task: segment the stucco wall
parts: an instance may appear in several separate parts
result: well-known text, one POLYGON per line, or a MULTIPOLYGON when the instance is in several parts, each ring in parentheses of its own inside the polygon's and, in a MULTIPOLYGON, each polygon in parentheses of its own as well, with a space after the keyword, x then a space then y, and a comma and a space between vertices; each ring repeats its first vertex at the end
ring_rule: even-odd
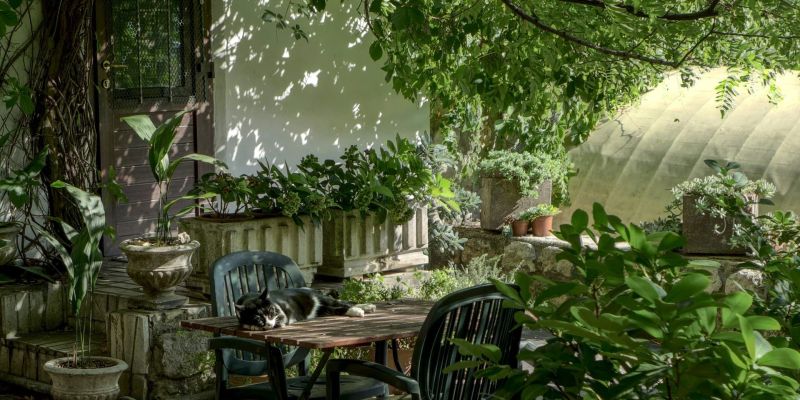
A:
MULTIPOLYGON (((704 159, 733 160, 741 163, 743 172, 752 178, 765 178, 775 183, 778 189, 775 200, 777 209, 800 210, 800 180, 797 173, 800 169, 800 112, 800 79, 795 72, 779 77, 778 82, 784 98, 776 104, 770 104, 765 88, 757 86, 751 94, 745 87, 740 88, 733 109, 722 119, 716 99, 715 87, 728 73, 723 69, 715 69, 702 75, 691 88, 683 88, 677 74, 670 77, 657 88, 644 96, 640 103, 610 121, 599 126, 586 142, 570 153, 579 171, 569 184, 574 205, 560 216, 561 221, 569 217, 575 208, 590 209, 594 201, 604 204, 607 210, 630 222, 648 220, 663 214, 664 206, 671 198, 670 188, 685 180, 714 173, 704 163, 704 159)), ((774 207, 763 207, 763 211, 771 211, 774 207)))
POLYGON ((227 162, 234 173, 250 172, 257 169, 256 159, 296 164, 304 154, 314 153, 322 158, 337 158, 350 143, 362 146, 380 143, 397 135, 412 137, 429 129, 428 104, 414 104, 397 95, 385 81, 381 64, 370 60, 368 49, 373 40, 371 34, 367 32, 357 10, 359 2, 328 1, 327 11, 309 21, 299 20, 310 39, 296 41, 289 30, 277 30, 274 23, 262 22, 261 15, 266 8, 283 12, 286 1, 228 0, 213 0, 212 47, 215 65, 214 100, 216 156, 227 162))

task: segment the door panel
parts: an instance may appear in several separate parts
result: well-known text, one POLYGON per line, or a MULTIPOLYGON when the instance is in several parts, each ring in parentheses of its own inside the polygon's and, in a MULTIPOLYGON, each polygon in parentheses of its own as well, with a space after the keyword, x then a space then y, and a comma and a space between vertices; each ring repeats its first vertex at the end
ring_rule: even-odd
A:
MULTIPOLYGON (((195 152, 210 154, 213 142, 211 112, 211 84, 208 41, 209 3, 191 0, 100 0, 96 3, 98 100, 100 163, 104 177, 108 175, 112 166, 128 199, 126 204, 114 204, 108 193, 103 193, 109 223, 117 229, 117 241, 105 243, 106 254, 119 254, 117 243, 153 230, 158 207, 158 188, 147 164, 147 146, 120 118, 128 115, 147 114, 157 126, 181 110, 189 109, 177 129, 176 142, 170 153, 171 158, 195 152)), ((187 161, 178 168, 168 192, 171 198, 179 197, 193 187, 199 175, 211 169, 187 161)))

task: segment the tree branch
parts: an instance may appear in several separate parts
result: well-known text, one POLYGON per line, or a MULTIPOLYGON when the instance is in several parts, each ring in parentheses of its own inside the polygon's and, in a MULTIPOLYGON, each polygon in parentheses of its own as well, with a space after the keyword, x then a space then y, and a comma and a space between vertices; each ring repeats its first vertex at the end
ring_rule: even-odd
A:
POLYGON ((605 54, 628 59, 633 59, 653 64, 666 66, 676 68, 680 66, 680 63, 660 58, 652 57, 637 53, 608 48, 589 41, 562 30, 557 29, 542 22, 535 13, 527 13, 510 0, 501 0, 515 15, 528 22, 540 29, 555 35, 563 39, 592 49, 605 54))
MULTIPOLYGON (((684 21, 695 20, 719 16, 715 8, 719 5, 720 0, 711 0, 705 8, 696 12, 684 13, 666 13, 656 18, 673 21, 684 21)), ((605 9, 610 6, 611 7, 622 9, 632 15, 639 17, 646 18, 651 17, 647 14, 638 10, 633 6, 622 3, 608 4, 602 0, 560 0, 563 2, 586 5, 605 9)))
POLYGON ((685 53, 681 60, 676 64, 682 65, 697 48, 704 42, 713 34, 717 32, 715 30, 717 21, 716 18, 713 22, 711 27, 707 33, 697 41, 689 51, 685 53))

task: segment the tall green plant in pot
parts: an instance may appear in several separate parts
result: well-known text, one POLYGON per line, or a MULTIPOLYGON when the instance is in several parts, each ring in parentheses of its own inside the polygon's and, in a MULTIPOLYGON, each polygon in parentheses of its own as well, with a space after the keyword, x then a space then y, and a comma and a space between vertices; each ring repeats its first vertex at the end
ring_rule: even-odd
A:
POLYGON ((171 200, 167 198, 173 174, 182 162, 195 161, 226 167, 223 163, 210 156, 199 154, 190 154, 170 161, 169 152, 173 145, 176 134, 176 129, 187 111, 180 111, 157 128, 147 115, 136 115, 122 118, 148 146, 148 161, 159 192, 159 205, 156 231, 152 234, 146 234, 139 238, 124 241, 119 246, 128 258, 127 272, 132 279, 143 287, 145 294, 129 304, 135 307, 154 310, 171 309, 181 307, 187 301, 186 297, 174 294, 175 287, 185 280, 192 271, 191 258, 200 243, 192 240, 184 233, 178 233, 173 230, 173 220, 195 209, 193 204, 176 211, 172 208, 181 201, 203 199, 214 194, 187 194, 171 200))
POLYGON ((50 374, 53 381, 51 393, 55 400, 102 399, 116 399, 120 390, 118 385, 119 375, 129 367, 124 361, 107 357, 90 356, 91 350, 92 315, 91 298, 102 265, 103 257, 100 247, 103 236, 114 237, 113 229, 106 225, 105 212, 100 197, 60 181, 52 183, 53 188, 64 189, 69 193, 81 215, 84 223, 82 228, 77 229, 58 219, 70 242, 68 247, 48 232, 39 232, 56 250, 64 264, 68 283, 68 296, 72 314, 76 316, 76 323, 74 352, 72 356, 48 361, 43 368, 50 374))

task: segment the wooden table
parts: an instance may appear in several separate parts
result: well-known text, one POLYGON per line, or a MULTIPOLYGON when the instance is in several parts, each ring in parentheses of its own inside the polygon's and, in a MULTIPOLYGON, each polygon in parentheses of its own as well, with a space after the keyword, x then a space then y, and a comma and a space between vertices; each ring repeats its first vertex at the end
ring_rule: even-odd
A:
POLYGON ((377 303, 375 312, 367 314, 362 318, 348 317, 327 317, 299 322, 281 328, 262 331, 248 331, 239 329, 237 317, 218 317, 181 321, 182 328, 211 332, 216 336, 224 335, 264 341, 266 345, 281 344, 323 351, 323 357, 311 376, 310 380, 300 399, 306 399, 334 349, 338 347, 363 346, 376 343, 375 362, 386 364, 387 341, 391 340, 416 337, 433 304, 429 301, 403 299, 384 303, 377 303))

